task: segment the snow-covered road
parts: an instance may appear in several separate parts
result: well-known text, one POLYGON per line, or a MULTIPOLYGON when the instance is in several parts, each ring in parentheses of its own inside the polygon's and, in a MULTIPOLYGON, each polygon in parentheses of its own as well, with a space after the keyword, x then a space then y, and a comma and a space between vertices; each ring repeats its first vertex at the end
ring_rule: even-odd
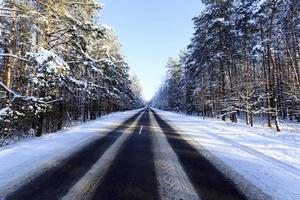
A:
POLYGON ((278 134, 274 131, 262 128, 249 127, 245 125, 235 124, 209 119, 205 119, 177 114, 176 113, 166 112, 154 109, 157 113, 174 126, 181 135, 200 151, 207 151, 207 157, 216 167, 230 178, 243 190, 248 194, 254 194, 254 191, 250 191, 246 184, 253 184, 265 194, 276 200, 296 200, 300 199, 300 150, 299 133, 285 132, 278 134))
POLYGON ((32 139, 0 149, 0 197, 8 199, 34 200, 39 199, 47 200, 60 199, 68 200, 97 199, 117 200, 122 199, 158 199, 169 200, 173 199, 204 200, 243 200, 247 199, 252 200, 300 200, 299 187, 300 180, 298 164, 299 150, 296 146, 298 141, 285 140, 280 137, 269 136, 267 130, 259 128, 251 128, 238 124, 231 124, 208 119, 206 120, 153 109, 141 109, 122 113, 116 113, 82 125, 63 132, 32 139))
MULTIPOLYGON (((246 200, 246 196, 236 186, 233 182, 226 177, 207 160, 202 152, 198 152, 188 140, 183 139, 178 132, 163 120, 160 116, 149 109, 144 109, 111 115, 93 122, 72 129, 68 131, 31 140, 22 142, 13 146, 9 146, 0 151, 0 160, 1 164, 0 173, 1 177, 0 184, 1 197, 8 199, 33 200, 38 199, 49 200, 58 199, 69 200, 98 199, 117 200, 150 199, 175 200, 179 199, 202 200, 228 200, 246 200)), ((249 191, 257 193, 249 199, 255 199, 261 193, 254 190, 249 191)), ((254 188, 249 183, 246 188, 254 188)))
POLYGON ((116 113, 99 118, 98 120, 89 122, 62 132, 46 135, 40 138, 29 139, 0 149, 0 197, 16 189, 21 184, 28 182, 46 171, 56 166, 75 152, 79 150, 91 142, 104 136, 116 126, 123 123, 128 118, 141 111, 141 109, 132 111, 116 113))

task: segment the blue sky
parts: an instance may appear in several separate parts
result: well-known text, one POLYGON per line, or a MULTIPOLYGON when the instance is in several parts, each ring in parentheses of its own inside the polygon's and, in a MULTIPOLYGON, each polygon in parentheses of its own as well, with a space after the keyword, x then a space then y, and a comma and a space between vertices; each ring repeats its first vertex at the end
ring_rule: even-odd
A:
POLYGON ((203 7, 200 0, 113 0, 100 0, 99 2, 104 3, 104 8, 99 22, 110 25, 116 32, 123 46, 122 51, 127 56, 127 60, 131 68, 131 73, 138 76, 142 85, 144 95, 147 100, 151 99, 161 83, 165 73, 165 65, 169 57, 174 57, 178 55, 181 49, 185 48, 189 43, 193 33, 194 32, 192 18, 200 14, 203 7))

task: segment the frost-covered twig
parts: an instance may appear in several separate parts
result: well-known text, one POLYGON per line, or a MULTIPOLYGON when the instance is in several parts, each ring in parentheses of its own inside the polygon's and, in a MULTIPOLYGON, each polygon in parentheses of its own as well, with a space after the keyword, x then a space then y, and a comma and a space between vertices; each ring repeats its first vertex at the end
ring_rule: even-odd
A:
POLYGON ((16 55, 10 54, 0 54, 0 57, 13 57, 13 58, 28 62, 32 62, 32 61, 25 58, 20 57, 16 55))
POLYGON ((64 100, 62 99, 64 98, 61 98, 57 99, 45 102, 45 103, 50 104, 64 100))
POLYGON ((4 83, 0 81, 0 86, 5 90, 10 93, 15 97, 20 97, 22 96, 18 94, 14 91, 8 88, 4 83))
MULTIPOLYGON (((28 101, 34 99, 38 99, 37 97, 31 96, 23 96, 18 94, 14 91, 8 88, 4 83, 0 81, 0 86, 6 91, 12 94, 13 96, 13 100, 18 99, 22 99, 26 101, 28 101)), ((47 104, 55 103, 56 102, 61 101, 64 99, 60 98, 58 99, 57 99, 49 101, 45 101, 39 100, 39 102, 47 104)))

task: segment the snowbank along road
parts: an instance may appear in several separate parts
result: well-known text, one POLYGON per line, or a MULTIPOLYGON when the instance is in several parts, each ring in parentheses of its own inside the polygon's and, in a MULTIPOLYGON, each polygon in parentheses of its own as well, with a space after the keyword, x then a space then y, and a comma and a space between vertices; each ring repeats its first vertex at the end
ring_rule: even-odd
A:
POLYGON ((28 183, 19 187, 16 191, 7 195, 4 199, 11 200, 19 199, 22 200, 53 200, 57 199, 72 200, 80 199, 123 200, 133 200, 137 199, 144 200, 154 200, 158 199, 173 200, 182 200, 186 199, 197 200, 238 200, 247 199, 245 194, 239 191, 234 183, 226 177, 219 171, 198 151, 187 141, 182 138, 174 129, 171 124, 169 124, 151 109, 147 108, 134 115, 116 128, 103 137, 90 143, 55 168, 46 171, 28 183))

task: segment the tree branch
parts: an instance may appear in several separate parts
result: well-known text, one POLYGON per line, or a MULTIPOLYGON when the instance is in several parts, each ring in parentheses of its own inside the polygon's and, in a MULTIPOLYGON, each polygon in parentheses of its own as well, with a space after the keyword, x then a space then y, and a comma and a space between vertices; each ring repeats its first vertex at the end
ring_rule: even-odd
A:
POLYGON ((0 81, 0 86, 6 91, 10 93, 15 97, 20 97, 22 96, 18 94, 12 90, 7 87, 4 83, 0 81))
POLYGON ((0 54, 0 57, 13 57, 13 58, 28 62, 31 62, 32 64, 32 61, 25 58, 20 57, 12 54, 0 54))

